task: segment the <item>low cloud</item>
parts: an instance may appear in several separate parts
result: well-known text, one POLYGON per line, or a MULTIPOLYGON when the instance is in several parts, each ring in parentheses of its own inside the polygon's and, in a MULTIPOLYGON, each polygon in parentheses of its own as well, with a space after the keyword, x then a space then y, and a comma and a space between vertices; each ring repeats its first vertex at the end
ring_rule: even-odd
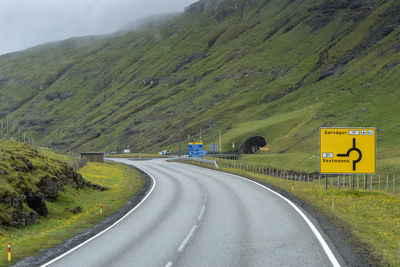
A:
POLYGON ((21 50, 39 44, 79 36, 111 33, 131 22, 154 14, 176 12, 183 11, 185 7, 197 0, 0 0, 0 54, 21 50))

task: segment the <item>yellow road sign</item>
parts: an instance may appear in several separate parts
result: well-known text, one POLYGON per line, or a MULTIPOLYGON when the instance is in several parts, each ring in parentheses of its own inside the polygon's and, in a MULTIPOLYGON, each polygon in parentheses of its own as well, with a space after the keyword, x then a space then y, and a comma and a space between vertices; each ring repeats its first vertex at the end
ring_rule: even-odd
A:
POLYGON ((320 128, 320 173, 329 174, 357 174, 355 173, 371 174, 375 173, 376 163, 376 128, 320 128))

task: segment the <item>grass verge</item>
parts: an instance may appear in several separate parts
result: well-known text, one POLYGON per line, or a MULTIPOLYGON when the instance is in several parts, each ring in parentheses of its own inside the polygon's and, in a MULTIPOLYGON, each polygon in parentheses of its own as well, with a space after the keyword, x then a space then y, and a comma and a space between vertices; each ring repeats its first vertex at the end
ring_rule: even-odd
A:
MULTIPOLYGON (((289 171, 303 172, 308 173, 319 172, 319 157, 317 154, 307 153, 276 153, 278 154, 270 153, 261 153, 259 154, 244 154, 240 155, 240 161, 257 165, 289 171)), ((379 154, 376 163, 376 176, 380 175, 384 178, 387 174, 391 177, 400 175, 400 156, 392 155, 379 154)), ((233 162, 226 159, 218 158, 218 162, 226 163, 233 162)), ((214 157, 206 156, 206 158, 215 159, 214 157)))
POLYGON ((12 263, 19 259, 29 256, 38 254, 42 250, 55 246, 83 231, 88 227, 95 224, 125 205, 131 196, 137 193, 144 183, 139 173, 130 167, 115 163, 107 162, 103 163, 90 163, 79 171, 86 180, 110 188, 109 190, 102 192, 87 188, 82 189, 78 191, 69 186, 65 186, 65 191, 60 193, 56 203, 46 202, 49 212, 48 218, 40 217, 40 224, 23 227, 18 229, 9 227, 1 229, 0 242, 0 265, 4 266, 8 265, 7 258, 7 243, 12 242, 12 263), (78 206, 82 208, 82 213, 74 214, 69 211, 78 206), (103 202, 103 213, 100 215, 100 203, 103 202))

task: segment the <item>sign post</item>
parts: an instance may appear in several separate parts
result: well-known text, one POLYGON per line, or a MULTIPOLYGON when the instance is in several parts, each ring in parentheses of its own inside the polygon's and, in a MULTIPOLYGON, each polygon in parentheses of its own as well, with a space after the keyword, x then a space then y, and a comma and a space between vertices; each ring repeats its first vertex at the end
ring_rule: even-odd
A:
MULTIPOLYGON (((376 169, 376 128, 338 128, 332 127, 328 128, 320 128, 320 173, 325 175, 332 174, 342 175, 343 174, 353 174, 353 180, 355 179, 355 174, 374 174, 376 169)), ((353 189, 355 185, 355 180, 353 182, 353 189)))

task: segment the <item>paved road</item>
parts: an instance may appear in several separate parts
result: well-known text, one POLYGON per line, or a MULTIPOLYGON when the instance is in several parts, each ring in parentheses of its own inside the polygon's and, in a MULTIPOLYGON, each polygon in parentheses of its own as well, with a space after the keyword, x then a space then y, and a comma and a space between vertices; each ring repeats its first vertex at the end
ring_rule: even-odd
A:
POLYGON ((139 167, 153 177, 156 181, 153 191, 137 209, 115 226, 103 234, 55 262, 50 266, 168 266, 332 266, 332 263, 315 235, 302 217, 284 200, 264 188, 246 180, 227 174, 180 163, 168 163, 163 160, 141 161, 132 161, 118 158, 118 161, 139 167))

